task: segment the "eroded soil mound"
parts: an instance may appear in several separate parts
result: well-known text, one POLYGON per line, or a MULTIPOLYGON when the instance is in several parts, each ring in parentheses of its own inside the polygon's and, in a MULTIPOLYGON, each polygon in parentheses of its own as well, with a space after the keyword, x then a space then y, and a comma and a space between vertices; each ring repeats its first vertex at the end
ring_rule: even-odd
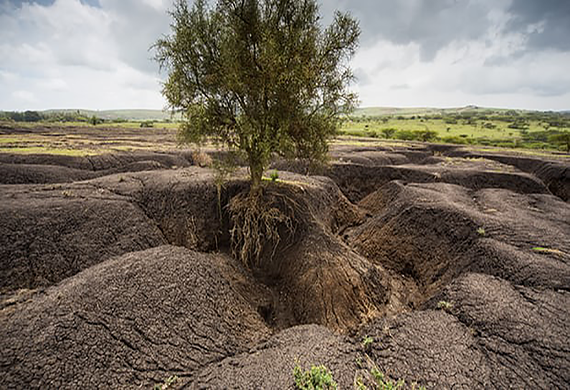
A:
POLYGON ((39 154, 0 154, 0 184, 25 184, 58 183, 72 182, 82 180, 124 172, 133 172, 185 167, 192 165, 192 161, 187 160, 192 156, 181 153, 134 152, 126 152, 119 154, 103 154, 92 156, 74 156, 39 154))
POLYGON ((317 362, 326 366, 334 373, 334 379, 342 390, 352 388, 354 374, 357 369, 356 361, 357 353, 357 347, 347 338, 336 335, 326 328, 314 325, 305 325, 287 329, 250 351, 226 359, 218 363, 212 364, 200 372, 189 388, 194 389, 221 389, 225 388, 238 389, 296 389, 292 373, 296 363, 302 370, 307 370, 317 362))
POLYGON ((154 222, 149 219, 142 211, 126 198, 91 184, 72 184, 64 186, 30 187, 26 186, 0 186, 0 193, 3 200, 0 205, 0 292, 21 288, 35 288, 54 284, 112 256, 165 244, 166 240, 154 222))
MULTIPOLYGON (((0 185, 2 218, 0 229, 4 300, 0 307, 1 349, 0 387, 146 387, 177 374, 178 388, 295 388, 292 373, 296 358, 303 369, 324 363, 342 388, 351 388, 360 379, 370 386, 372 367, 395 379, 402 378, 432 388, 566 388, 570 380, 569 318, 570 264, 570 206, 566 201, 568 163, 530 158, 467 153, 452 147, 428 146, 409 148, 340 147, 332 153, 338 160, 322 172, 326 177, 306 177, 279 171, 279 182, 266 184, 268 193, 288 200, 296 227, 273 247, 268 241, 262 262, 249 268, 230 256, 231 199, 247 189, 246 172, 240 171, 222 185, 211 170, 196 167, 172 169, 178 162, 145 158, 108 157, 87 169, 102 177, 63 185, 0 185), (18 287, 51 286, 46 290, 13 292, 18 287)), ((308 167, 301 161, 289 167, 304 173, 308 167)), ((190 156, 179 156, 190 164, 190 156)))
POLYGON ((93 172, 79 169, 70 168, 63 166, 52 165, 14 164, 0 164, 0 184, 30 184, 53 183, 57 183, 77 181, 90 179, 96 176, 93 172))
POLYGON ((222 276, 216 264, 225 261, 220 255, 208 255, 173 246, 161 246, 147 251, 130 253, 90 268, 35 296, 29 301, 3 310, 0 316, 2 335, 0 339, 1 358, 0 387, 51 388, 128 388, 149 387, 175 374, 185 382, 202 366, 248 350, 268 336, 269 331, 261 317, 230 285, 222 276))

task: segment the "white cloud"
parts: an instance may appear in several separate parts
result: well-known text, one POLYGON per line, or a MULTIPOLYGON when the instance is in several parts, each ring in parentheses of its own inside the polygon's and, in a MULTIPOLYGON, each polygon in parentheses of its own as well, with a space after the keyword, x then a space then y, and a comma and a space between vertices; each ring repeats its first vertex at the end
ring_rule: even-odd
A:
POLYGON ((47 79, 39 83, 38 86, 44 89, 46 89, 50 91, 67 91, 68 89, 68 85, 66 81, 60 78, 55 78, 51 79, 47 79))
MULTIPOLYGON (((363 45, 352 63, 359 80, 357 87, 363 106, 456 106, 469 104, 542 109, 569 109, 570 59, 566 34, 570 21, 567 4, 560 0, 560 12, 551 12, 540 2, 521 3, 513 0, 400 0, 328 0, 322 3, 325 23, 329 22, 333 9, 348 10, 361 19, 363 45), (543 47, 539 45, 546 37, 553 38, 565 36, 543 47)), ((0 0, 0 110, 15 110, 57 108, 161 108, 166 104, 160 93, 158 65, 151 60, 150 46, 162 35, 170 32, 167 12, 172 0, 98 0, 98 7, 81 0, 59 0, 36 3, 29 1, 0 0)))
POLYGON ((29 91, 21 90, 17 90, 12 93, 12 97, 19 101, 26 103, 36 103, 37 101, 35 94, 29 91))
POLYGON ((165 11, 166 0, 147 0, 145 5, 134 1, 111 1, 101 0, 101 8, 75 0, 57 0, 48 6, 32 3, 23 3, 17 6, 2 2, 0 18, 0 56, 3 60, 0 66, 0 89, 7 92, 0 95, 0 110, 13 110, 58 108, 87 108, 100 109, 120 107, 125 108, 161 108, 165 103, 161 95, 157 71, 158 66, 149 60, 150 55, 146 50, 160 35, 155 28, 149 33, 144 32, 158 20, 169 22, 165 11), (142 46, 145 51, 137 58, 129 55, 129 49, 138 54, 142 46), (135 10, 143 8, 142 15, 135 10))

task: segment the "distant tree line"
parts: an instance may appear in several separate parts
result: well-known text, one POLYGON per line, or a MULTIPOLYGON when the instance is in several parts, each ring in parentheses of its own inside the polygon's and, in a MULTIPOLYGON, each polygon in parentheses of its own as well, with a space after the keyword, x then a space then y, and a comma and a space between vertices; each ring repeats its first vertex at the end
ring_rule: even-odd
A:
POLYGON ((0 120, 19 122, 39 122, 43 121, 50 122, 90 122, 92 118, 83 114, 79 111, 61 112, 41 112, 28 110, 23 112, 13 111, 6 111, 0 112, 0 120))
POLYGON ((418 120, 422 121, 435 120, 441 120, 448 124, 456 124, 461 123, 474 125, 479 121, 497 121, 509 123, 509 128, 522 130, 528 128, 529 122, 540 122, 545 129, 552 128, 570 128, 570 113, 566 112, 553 112, 549 111, 545 112, 521 112, 513 110, 507 111, 482 111, 446 112, 433 114, 417 115, 406 115, 354 116, 346 118, 352 122, 359 123, 373 122, 382 123, 386 123, 390 120, 409 121, 418 120))
POLYGON ((23 112, 13 111, 0 111, 0 121, 21 122, 48 122, 52 123, 73 122, 79 122, 94 125, 110 122, 111 123, 120 123, 127 122, 127 119, 118 118, 110 120, 101 118, 94 115, 89 116, 79 110, 75 111, 47 112, 41 112, 29 110, 23 112))

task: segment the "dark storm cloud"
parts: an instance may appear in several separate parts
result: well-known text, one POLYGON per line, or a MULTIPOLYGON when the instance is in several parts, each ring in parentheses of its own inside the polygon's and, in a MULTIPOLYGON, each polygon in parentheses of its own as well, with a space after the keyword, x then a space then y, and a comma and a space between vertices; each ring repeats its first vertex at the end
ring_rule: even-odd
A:
POLYGON ((119 58, 135 68, 145 72, 156 72, 158 68, 157 63, 152 60, 153 54, 151 47, 155 42, 159 38, 168 31, 170 22, 170 17, 164 8, 152 6, 152 2, 142 2, 139 0, 101 0, 101 3, 107 11, 112 13, 114 17, 110 25, 110 33, 114 36, 119 48, 119 58))
POLYGON ((381 38, 397 44, 417 43, 420 47, 421 60, 426 61, 431 61, 439 50, 455 40, 462 39, 474 40, 484 35, 490 26, 490 22, 488 18, 489 7, 485 1, 454 0, 402 0, 398 1, 386 0, 357 0, 353 1, 328 1, 323 3, 323 13, 330 14, 334 8, 344 11, 349 11, 360 20, 362 31, 362 46, 368 46, 381 38))
POLYGON ((570 51, 570 0, 514 0, 508 11, 513 17, 507 27, 510 30, 528 34, 528 49, 553 49, 563 51, 570 51))

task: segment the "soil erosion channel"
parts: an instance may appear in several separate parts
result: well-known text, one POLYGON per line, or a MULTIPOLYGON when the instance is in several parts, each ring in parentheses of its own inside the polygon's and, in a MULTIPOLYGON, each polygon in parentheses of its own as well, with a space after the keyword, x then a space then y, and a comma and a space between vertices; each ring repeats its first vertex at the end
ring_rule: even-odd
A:
POLYGON ((353 388, 358 379, 369 385, 371 367, 391 377, 431 388, 567 388, 570 381, 570 160, 476 153, 453 147, 419 145, 407 147, 335 147, 332 164, 317 176, 306 176, 303 164, 275 163, 280 179, 265 186, 265 201, 291 218, 278 227, 280 240, 265 240, 259 263, 248 269, 231 255, 229 202, 247 189, 246 172, 240 169, 221 186, 213 170, 199 167, 190 152, 147 151, 83 157, 0 154, 0 351, 0 388, 148 388, 176 375, 175 388, 294 389, 293 366, 326 365, 341 389, 353 388))

